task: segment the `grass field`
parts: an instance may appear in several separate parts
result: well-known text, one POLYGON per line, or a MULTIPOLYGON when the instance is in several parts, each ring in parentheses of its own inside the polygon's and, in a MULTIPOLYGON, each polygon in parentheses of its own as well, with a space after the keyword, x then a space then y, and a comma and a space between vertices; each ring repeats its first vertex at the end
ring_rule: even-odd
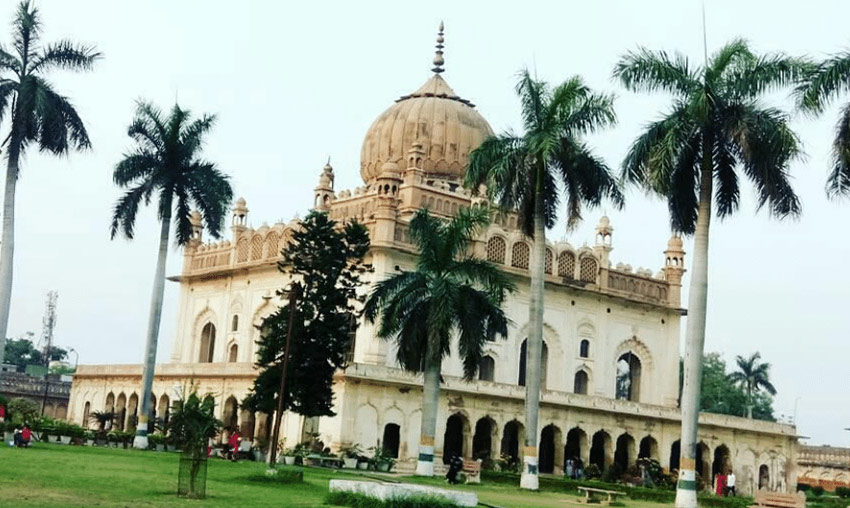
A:
MULTIPOLYGON (((323 503, 331 478, 368 479, 357 474, 310 468, 304 468, 304 483, 285 485, 251 482, 249 476, 264 473, 265 465, 253 462, 232 463, 213 458, 209 462, 206 500, 186 500, 175 497, 179 454, 116 449, 42 444, 38 443, 28 449, 0 448, 0 506, 17 508, 48 507, 239 507, 328 507, 323 503)), ((570 507, 564 500, 577 498, 568 494, 548 492, 530 493, 513 486, 485 485, 453 487, 476 492, 481 502, 505 508, 548 507, 570 507)), ((404 481, 445 486, 440 479, 400 477, 404 481)), ((659 504, 626 500, 627 508, 660 508, 659 504)))

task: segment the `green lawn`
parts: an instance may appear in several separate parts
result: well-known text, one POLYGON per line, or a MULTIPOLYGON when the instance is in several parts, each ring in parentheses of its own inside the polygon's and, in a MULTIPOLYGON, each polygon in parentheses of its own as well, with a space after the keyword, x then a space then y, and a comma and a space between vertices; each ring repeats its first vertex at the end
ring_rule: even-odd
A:
MULTIPOLYGON (((0 448, 0 505, 19 507, 205 507, 328 507, 323 503, 331 478, 368 479, 354 474, 322 469, 304 468, 304 484, 279 485, 251 482, 246 478, 265 471, 265 465, 252 462, 231 463, 220 459, 211 459, 209 463, 207 497, 204 501, 179 499, 175 495, 177 477, 178 455, 173 453, 142 452, 131 450, 38 444, 28 449, 0 448)), ((550 507, 569 507, 564 499, 577 499, 569 494, 547 492, 529 493, 508 485, 479 485, 453 487, 477 492, 481 502, 505 508, 550 507)), ((660 508, 658 504, 627 500, 625 504, 630 508, 660 508)), ((403 481, 446 486, 438 479, 409 478, 404 476, 403 481)))

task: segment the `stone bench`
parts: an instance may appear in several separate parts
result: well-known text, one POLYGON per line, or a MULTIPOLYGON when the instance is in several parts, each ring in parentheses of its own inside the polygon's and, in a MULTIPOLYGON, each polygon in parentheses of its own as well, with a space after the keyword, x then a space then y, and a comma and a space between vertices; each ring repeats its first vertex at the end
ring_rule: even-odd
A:
POLYGON ((331 479, 329 488, 330 492, 347 492, 360 494, 383 500, 398 498, 426 496, 431 497, 439 497, 464 507, 475 507, 478 503, 477 494, 468 492, 458 491, 420 485, 406 484, 394 484, 377 482, 331 479))

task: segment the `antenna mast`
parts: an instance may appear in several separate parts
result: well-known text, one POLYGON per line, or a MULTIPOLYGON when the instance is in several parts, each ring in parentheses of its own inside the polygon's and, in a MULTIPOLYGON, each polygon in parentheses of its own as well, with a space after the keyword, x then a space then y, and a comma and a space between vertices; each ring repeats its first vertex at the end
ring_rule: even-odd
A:
POLYGON ((45 373, 45 384, 41 412, 43 417, 48 396, 49 386, 49 374, 50 354, 52 349, 53 337, 56 321, 56 307, 58 296, 58 291, 48 291, 45 312, 43 319, 43 325, 41 341, 45 344, 43 354, 45 373))

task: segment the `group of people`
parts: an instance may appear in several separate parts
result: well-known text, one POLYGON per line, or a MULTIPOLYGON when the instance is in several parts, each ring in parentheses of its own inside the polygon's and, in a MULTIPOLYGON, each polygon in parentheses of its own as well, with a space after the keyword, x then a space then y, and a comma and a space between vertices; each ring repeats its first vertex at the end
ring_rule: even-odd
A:
POLYGON ((25 447, 29 446, 32 436, 32 432, 27 425, 23 425, 23 427, 16 427, 13 434, 13 440, 12 445, 16 447, 25 447))
POLYGON ((725 497, 728 496, 735 496, 736 492, 736 478, 733 472, 731 470, 726 474, 718 474, 715 478, 715 491, 716 495, 725 497))

